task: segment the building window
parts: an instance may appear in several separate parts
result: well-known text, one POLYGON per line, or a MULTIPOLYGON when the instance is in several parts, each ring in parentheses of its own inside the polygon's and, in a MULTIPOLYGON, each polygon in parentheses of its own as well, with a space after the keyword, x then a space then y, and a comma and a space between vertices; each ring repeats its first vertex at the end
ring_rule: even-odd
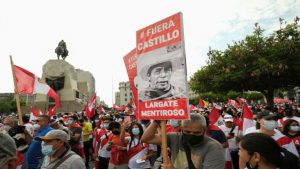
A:
POLYGON ((127 102, 127 98, 125 98, 125 102, 127 102))
POLYGON ((125 98, 127 95, 127 93, 125 93, 125 98))

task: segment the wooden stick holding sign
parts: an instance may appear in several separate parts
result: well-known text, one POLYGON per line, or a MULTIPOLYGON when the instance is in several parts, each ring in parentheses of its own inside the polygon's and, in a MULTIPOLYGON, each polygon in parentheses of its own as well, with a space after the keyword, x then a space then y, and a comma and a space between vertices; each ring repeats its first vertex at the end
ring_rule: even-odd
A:
POLYGON ((163 164, 167 165, 169 163, 168 160, 167 144, 167 138, 166 125, 166 121, 164 120, 162 120, 160 126, 161 124, 161 128, 162 144, 162 148, 161 146, 162 150, 163 160, 163 164))
POLYGON ((20 100, 18 92, 17 82, 16 79, 14 66, 11 54, 10 57, 10 61, 12 70, 14 85, 14 90, 15 94, 16 102, 18 113, 18 115, 19 125, 23 125, 22 117, 22 113, 20 105, 20 100))

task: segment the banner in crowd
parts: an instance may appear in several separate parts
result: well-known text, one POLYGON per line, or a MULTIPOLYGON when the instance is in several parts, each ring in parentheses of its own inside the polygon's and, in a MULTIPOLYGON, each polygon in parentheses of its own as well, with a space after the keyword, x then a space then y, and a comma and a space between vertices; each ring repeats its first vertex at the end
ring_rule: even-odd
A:
POLYGON ((178 13, 173 15, 151 25, 137 31, 136 36, 137 69, 138 99, 138 110, 140 119, 189 119, 188 106, 188 99, 186 69, 186 64, 184 44, 183 38, 182 13, 178 13))
POLYGON ((136 49, 134 49, 131 51, 123 58, 127 72, 131 89, 131 90, 133 94, 133 98, 135 106, 135 115, 138 120, 138 112, 137 114, 138 106, 138 100, 137 83, 137 72, 136 59, 137 61, 136 49))

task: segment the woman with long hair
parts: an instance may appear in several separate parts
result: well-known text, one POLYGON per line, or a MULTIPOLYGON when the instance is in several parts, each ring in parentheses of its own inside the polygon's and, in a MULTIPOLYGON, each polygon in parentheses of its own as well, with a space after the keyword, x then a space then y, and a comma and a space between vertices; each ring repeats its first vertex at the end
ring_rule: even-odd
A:
POLYGON ((156 154, 157 149, 155 145, 149 144, 148 144, 141 142, 141 137, 143 134, 143 127, 138 123, 132 123, 130 126, 128 122, 124 122, 122 126, 121 135, 121 141, 127 144, 127 149, 129 161, 128 162, 128 167, 131 169, 150 169, 151 167, 149 159, 156 154), (128 132, 130 135, 129 137, 125 137, 125 129, 128 128, 128 132))
POLYGON ((300 127, 298 121, 297 121, 293 119, 288 119, 284 121, 283 128, 283 134, 290 138, 291 139, 292 139, 295 145, 299 155, 300 157, 300 127))

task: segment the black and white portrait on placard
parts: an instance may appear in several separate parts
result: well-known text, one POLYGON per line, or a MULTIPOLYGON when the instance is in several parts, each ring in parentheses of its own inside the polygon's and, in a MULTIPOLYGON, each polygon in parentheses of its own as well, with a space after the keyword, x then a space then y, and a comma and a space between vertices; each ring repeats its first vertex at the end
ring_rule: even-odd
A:
POLYGON ((139 57, 137 61, 138 67, 138 79, 139 77, 138 86, 139 101, 158 100, 164 99, 181 98, 187 96, 187 92, 185 83, 186 79, 185 72, 185 58, 182 54, 181 47, 177 44, 173 44, 172 46, 168 46, 143 55, 143 57, 139 57))

